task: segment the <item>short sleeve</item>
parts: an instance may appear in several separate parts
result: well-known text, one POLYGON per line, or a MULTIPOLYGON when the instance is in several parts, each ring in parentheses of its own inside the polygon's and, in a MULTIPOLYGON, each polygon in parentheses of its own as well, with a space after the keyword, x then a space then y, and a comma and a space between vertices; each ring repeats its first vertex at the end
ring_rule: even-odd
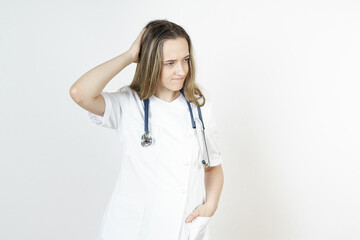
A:
POLYGON ((219 137, 217 128, 217 124, 213 110, 212 103, 207 98, 205 104, 202 108, 204 109, 203 112, 203 119, 205 127, 205 135, 208 152, 209 152, 210 164, 211 167, 219 165, 223 163, 222 157, 220 152, 219 143, 219 137))
POLYGON ((117 129, 119 126, 120 119, 123 113, 124 109, 124 105, 126 102, 126 93, 124 92, 100 92, 103 97, 105 101, 105 109, 104 116, 100 116, 88 111, 88 118, 91 124, 96 125, 94 126, 99 126, 112 129, 117 129))

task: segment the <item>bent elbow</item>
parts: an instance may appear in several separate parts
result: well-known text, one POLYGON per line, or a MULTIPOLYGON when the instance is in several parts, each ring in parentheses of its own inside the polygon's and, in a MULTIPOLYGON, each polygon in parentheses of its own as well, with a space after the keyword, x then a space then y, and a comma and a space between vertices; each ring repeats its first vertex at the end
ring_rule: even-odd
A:
POLYGON ((69 90, 69 93, 72 99, 77 103, 79 103, 81 100, 81 96, 79 91, 77 87, 72 86, 69 90))

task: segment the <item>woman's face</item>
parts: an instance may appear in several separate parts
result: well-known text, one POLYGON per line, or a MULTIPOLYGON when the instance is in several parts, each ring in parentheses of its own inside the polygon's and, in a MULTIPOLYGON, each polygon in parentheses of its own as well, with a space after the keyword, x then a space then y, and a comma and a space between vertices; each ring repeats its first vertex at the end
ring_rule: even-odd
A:
POLYGON ((162 92, 179 91, 183 86, 184 81, 187 75, 189 69, 189 65, 188 63, 189 59, 189 55, 188 44, 185 38, 178 38, 174 39, 169 39, 164 41, 163 48, 163 58, 160 76, 157 86, 157 92, 162 92))

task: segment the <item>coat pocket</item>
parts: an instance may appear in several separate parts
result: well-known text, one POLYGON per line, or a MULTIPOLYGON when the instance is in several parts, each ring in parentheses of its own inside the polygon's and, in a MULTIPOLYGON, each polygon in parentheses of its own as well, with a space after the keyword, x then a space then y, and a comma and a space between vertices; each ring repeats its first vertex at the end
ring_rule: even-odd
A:
POLYGON ((103 228, 103 234, 104 239, 109 240, 127 239, 128 240, 137 240, 141 225, 144 211, 146 205, 139 202, 134 199, 116 196, 111 199, 108 211, 105 220, 103 228))
POLYGON ((210 221, 211 217, 202 217, 198 216, 198 217, 194 219, 191 223, 190 229, 189 240, 203 240, 208 226, 208 224, 210 221))

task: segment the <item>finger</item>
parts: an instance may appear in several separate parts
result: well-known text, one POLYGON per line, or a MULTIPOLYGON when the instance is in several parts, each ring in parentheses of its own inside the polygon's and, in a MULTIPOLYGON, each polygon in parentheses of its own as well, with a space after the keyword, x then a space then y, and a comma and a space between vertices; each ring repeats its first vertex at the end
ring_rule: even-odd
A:
POLYGON ((188 223, 191 222, 197 217, 200 215, 198 210, 196 209, 186 218, 186 222, 188 223))
POLYGON ((185 221, 188 223, 192 222, 192 221, 194 218, 191 213, 186 219, 185 221))

